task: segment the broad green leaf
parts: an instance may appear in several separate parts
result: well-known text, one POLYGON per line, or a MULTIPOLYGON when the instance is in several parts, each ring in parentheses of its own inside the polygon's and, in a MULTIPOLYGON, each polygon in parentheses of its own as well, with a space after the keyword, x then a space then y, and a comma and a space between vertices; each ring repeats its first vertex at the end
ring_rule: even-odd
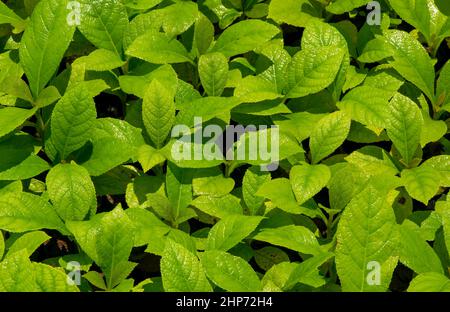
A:
POLYGON ((280 32, 276 26, 260 20, 251 19, 253 20, 247 20, 241 21, 227 28, 219 37, 210 52, 220 52, 227 57, 233 56, 251 51, 257 48, 271 39, 280 32))
POLYGON ((200 78, 202 85, 206 92, 210 96, 220 96, 224 90, 228 77, 228 60, 223 54, 219 53, 211 53, 200 56, 198 65, 198 69, 200 78))
POLYGON ((443 228, 443 235, 447 254, 449 253, 448 251, 450 247, 450 201, 448 195, 447 197, 447 201, 438 201, 436 204, 436 209, 435 207, 436 212, 441 219, 441 221, 443 228))
POLYGON ((95 189, 88 172, 85 168, 74 163, 70 164, 60 164, 52 168, 48 174, 46 180, 49 197, 53 204, 56 211, 63 221, 82 221, 91 209, 95 210, 97 205, 95 189))
POLYGON ((178 168, 175 164, 168 162, 168 168, 166 178, 166 187, 168 198, 172 206, 173 210, 173 214, 174 220, 176 220, 184 215, 188 206, 191 202, 193 198, 192 183, 193 176, 194 172, 193 169, 178 168))
POLYGON ((17 252, 7 259, 0 263, 0 292, 34 292, 38 291, 38 287, 36 284, 34 268, 32 263, 28 258, 25 250, 21 250, 23 251, 17 252))
POLYGON ((142 167, 145 173, 151 169, 157 165, 163 163, 166 159, 158 150, 149 145, 143 145, 138 149, 137 156, 138 160, 142 167))
POLYGON ((5 243, 3 234, 0 230, 0 262, 3 257, 5 249, 5 243))
POLYGON ((191 204, 193 206, 205 213, 214 217, 223 218, 227 216, 236 214, 240 215, 243 214, 243 209, 238 198, 230 194, 228 194, 222 197, 206 196, 200 196, 194 199, 191 204))
POLYGON ((442 179, 440 183, 441 186, 450 187, 450 156, 448 155, 441 155, 430 158, 421 165, 424 167, 429 167, 437 170, 440 174, 441 179, 442 179))
POLYGON ((269 10, 268 17, 280 24, 283 23, 299 27, 305 27, 309 21, 315 18, 319 17, 319 13, 313 5, 307 0, 272 0, 269 5, 269 10))
POLYGON ((240 104, 239 98, 231 97, 205 97, 203 98, 199 98, 183 104, 181 105, 177 105, 177 109, 180 109, 176 119, 177 124, 187 125, 185 126, 191 127, 195 125, 194 120, 195 117, 199 118, 201 117, 203 123, 213 118, 221 116, 228 113, 235 107, 240 104))
POLYGON ((253 166, 247 169, 243 178, 242 187, 242 196, 245 203, 250 212, 251 215, 257 215, 262 207, 264 202, 265 198, 257 195, 256 194, 263 184, 271 180, 270 172, 261 171, 260 167, 253 166))
POLYGON ((330 169, 325 165, 311 165, 304 163, 306 164, 295 166, 291 169, 289 176, 292 187, 294 193, 298 204, 300 205, 304 203, 318 193, 323 188, 326 186, 331 177, 330 169))
POLYGON ((409 164, 412 160, 417 149, 419 147, 423 121, 421 112, 415 103, 408 98, 400 94, 396 94, 389 103, 390 116, 386 124, 387 134, 395 146, 397 148, 406 164, 409 164))
POLYGON ((385 39, 376 37, 370 41, 365 45, 364 49, 358 58, 359 62, 369 63, 373 63, 381 61, 386 58, 391 57, 394 53, 393 49, 389 43, 387 43, 385 39))
POLYGON ((124 66, 125 62, 121 60, 119 55, 110 50, 104 49, 97 49, 88 55, 78 58, 75 62, 79 64, 83 64, 86 70, 99 71, 105 71, 112 70, 119 67, 124 66))
POLYGON ((157 80, 153 80, 147 89, 144 96, 142 110, 143 121, 147 132, 157 148, 161 148, 164 144, 166 139, 169 134, 175 119, 175 111, 174 94, 157 80))
POLYGON ((340 14, 351 11, 356 8, 360 7, 367 4, 367 3, 372 2, 369 0, 337 0, 332 2, 326 7, 327 11, 331 12, 331 13, 339 15, 340 14))
POLYGON ((400 238, 400 260, 403 264, 411 269, 418 274, 432 272, 443 273, 443 269, 439 258, 429 244, 420 236, 419 228, 416 224, 409 220, 405 220, 401 226, 399 226, 400 238))
POLYGON ((35 114, 36 109, 25 109, 14 107, 6 107, 0 109, 0 124, 2 125, 0 131, 0 137, 1 137, 13 131, 17 128, 21 126, 25 121, 35 114))
POLYGON ((255 272, 247 262, 241 258, 230 254, 226 252, 217 250, 205 251, 200 256, 201 262, 209 279, 210 279, 222 289, 233 292, 252 292, 259 291, 261 287, 259 279, 255 272))
POLYGON ((450 280, 444 275, 439 273, 433 272, 429 272, 427 273, 420 274, 413 279, 410 284, 407 291, 410 292, 450 292, 450 280))
POLYGON ((87 255, 99 265, 105 275, 108 288, 109 290, 116 286, 130 274, 136 264, 128 261, 134 242, 134 230, 131 221, 119 205, 113 210, 107 213, 98 214, 93 218, 88 221, 71 221, 67 222, 67 226, 87 255))
POLYGON ((180 1, 168 6, 167 6, 162 9, 158 10, 158 14, 160 17, 162 23, 162 27, 165 33, 172 37, 183 33, 187 30, 193 25, 197 18, 198 14, 198 8, 196 2, 186 1, 180 1))
POLYGON ((203 14, 200 12, 195 23, 194 30, 193 46, 198 56, 205 54, 209 48, 214 38, 214 27, 210 20, 203 14))
POLYGON ((375 130, 379 130, 386 127, 386 121, 389 117, 390 113, 388 103, 393 93, 382 90, 366 86, 362 86, 353 89, 347 93, 341 101, 337 105, 339 109, 347 113, 354 120, 370 127, 375 130))
POLYGON ((271 228, 264 229, 255 236, 254 239, 266 242, 277 246, 281 246, 301 253, 315 255, 321 254, 323 252, 315 236, 308 228, 301 226, 290 225, 282 227, 270 229, 271 228))
POLYGON ((344 50, 333 46, 326 46, 316 49, 310 48, 304 49, 297 53, 293 58, 288 70, 288 79, 289 91, 287 95, 288 98, 297 98, 316 93, 326 88, 334 81, 339 70, 344 56, 344 50))
POLYGON ((71 26, 67 23, 67 8, 68 0, 41 0, 34 9, 29 23, 22 37, 19 50, 20 54, 20 61, 23 68, 30 83, 30 88, 34 97, 36 98, 55 73, 58 68, 66 50, 71 42, 75 27, 71 26))
POLYGON ((427 205, 430 199, 436 195, 439 189, 441 180, 440 178, 440 172, 437 170, 427 166, 421 166, 416 168, 403 170, 401 174, 402 181, 411 197, 427 205))
POLYGON ((352 199, 345 209, 339 223, 337 233, 336 262, 336 268, 342 284, 343 291, 384 291, 388 289, 391 277, 398 260, 397 252, 398 244, 395 215, 388 203, 386 194, 370 185, 352 199), (371 274, 378 274, 379 279, 371 274))
POLYGON ((223 173, 217 166, 212 168, 200 169, 195 171, 192 183, 194 195, 209 195, 219 197, 228 194, 233 190, 235 185, 235 181, 231 178, 224 177, 223 173))
POLYGON ((32 231, 34 232, 29 232, 22 235, 13 242, 9 248, 5 258, 7 258, 15 253, 25 249, 28 257, 32 255, 40 245, 52 238, 45 233, 46 232, 40 231, 32 231))
POLYGON ((11 24, 15 29, 15 33, 20 33, 25 28, 26 24, 24 20, 20 17, 11 9, 5 4, 2 2, 0 2, 0 24, 6 24, 4 23, 11 24))
POLYGON ((163 1, 164 0, 124 0, 123 2, 126 7, 127 5, 127 7, 139 10, 146 10, 156 6, 157 5, 163 1))
POLYGON ((155 31, 150 31, 138 37, 128 48, 126 52, 127 55, 144 60, 150 63, 161 64, 192 62, 186 49, 181 42, 171 38, 166 34, 155 31))
POLYGON ((286 74, 290 63, 292 59, 288 52, 284 48, 282 44, 274 40, 272 40, 262 47, 257 52, 265 56, 266 57, 260 59, 262 66, 268 67, 258 76, 261 78, 266 80, 272 84, 276 89, 279 94, 282 94, 285 90, 287 83, 287 79, 286 74), (268 60, 267 62, 265 58, 268 60))
POLYGON ((49 164, 39 156, 35 155, 37 148, 38 142, 29 135, 22 133, 20 133, 0 142, 0 151, 2 155, 0 159, 0 181, 3 180, 11 181, 16 180, 23 180, 31 178, 40 174, 50 168, 49 164))
POLYGON ((96 120, 93 126, 92 133, 90 133, 90 137, 93 147, 92 153, 87 161, 80 164, 87 169, 92 176, 99 176, 127 161, 133 158, 137 155, 138 148, 144 144, 144 140, 141 133, 141 129, 135 128, 128 123, 122 120, 110 118, 102 118, 96 120), (120 149, 116 148, 120 145, 120 149))
POLYGON ((427 3, 430 0, 389 0, 389 3, 398 15, 407 22, 422 32, 423 35, 429 40, 431 35, 430 30, 430 14, 427 3))
POLYGON ((435 73, 433 63, 424 47, 410 34, 406 32, 397 30, 389 30, 385 36, 387 41, 392 47, 394 51, 393 59, 390 63, 396 71, 397 71, 406 79, 416 85, 419 89, 423 91, 430 100, 434 100, 434 81, 435 73))
POLYGON ((166 244, 166 246, 161 259, 161 273, 164 290, 168 292, 210 292, 212 289, 205 275, 202 265, 196 256, 183 246, 169 239, 166 244))
POLYGON ((217 224, 213 226, 209 232, 206 242, 205 250, 218 250, 227 251, 236 245, 253 232, 261 221, 263 217, 248 216, 232 215, 221 219, 217 224))
POLYGON ((95 1, 85 0, 80 0, 80 13, 81 11, 80 22, 78 28, 83 35, 98 48, 109 50, 114 52, 120 57, 122 54, 122 39, 128 25, 128 18, 126 9, 121 0, 99 0, 95 1))
POLYGON ((56 105, 51 116, 51 142, 59 153, 60 158, 65 159, 73 152, 80 148, 89 140, 90 132, 95 125, 96 113, 95 104, 88 90, 84 84, 78 84, 67 92, 56 105))
POLYGON ((450 103, 450 61, 447 61, 447 62, 441 70, 439 76, 437 83, 436 92, 436 100, 439 104, 443 106, 450 103))
POLYGON ((289 262, 289 256, 282 250, 278 248, 270 246, 267 246, 255 251, 255 261, 262 270, 267 271, 273 266, 283 262, 289 262))
POLYGON ((62 270, 40 263, 32 263, 33 265, 32 269, 34 272, 36 285, 39 292, 77 292, 80 290, 73 284, 68 284, 68 275, 62 270))
POLYGON ((23 192, 21 193, 5 193, 0 196, 0 228, 12 232, 22 232, 43 229, 55 229, 66 235, 67 231, 61 220, 57 215, 53 207, 44 198, 28 193, 23 192))
POLYGON ((125 212, 133 224, 135 231, 135 235, 134 246, 142 246, 152 242, 152 238, 155 236, 161 237, 165 235, 169 232, 171 228, 162 221, 155 215, 151 212, 145 209, 137 208, 130 208, 125 210, 125 212))
POLYGON ((312 160, 313 163, 318 163, 319 161, 333 153, 346 139, 350 130, 351 119, 345 112, 338 111, 327 115, 317 122, 311 136, 309 145, 310 145, 312 160))

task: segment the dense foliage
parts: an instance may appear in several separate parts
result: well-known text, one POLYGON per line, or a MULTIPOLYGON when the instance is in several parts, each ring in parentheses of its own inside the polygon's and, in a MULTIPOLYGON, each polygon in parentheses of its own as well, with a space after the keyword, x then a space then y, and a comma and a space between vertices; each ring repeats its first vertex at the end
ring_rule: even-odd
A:
POLYGON ((13 0, 0 3, 0 291, 450 291, 450 189, 450 61, 450 2, 444 0, 226 0, 13 0), (227 125, 242 126, 242 135, 231 134, 231 143, 227 125), (263 148, 278 152, 268 155, 263 148))

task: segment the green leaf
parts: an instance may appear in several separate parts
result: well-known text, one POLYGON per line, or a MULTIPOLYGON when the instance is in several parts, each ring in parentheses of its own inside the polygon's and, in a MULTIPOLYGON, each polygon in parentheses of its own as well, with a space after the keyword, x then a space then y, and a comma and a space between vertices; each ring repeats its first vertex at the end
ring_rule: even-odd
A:
POLYGON ((292 61, 288 69, 288 79, 289 91, 287 95, 288 98, 297 98, 302 97, 319 92, 329 86, 334 81, 339 70, 344 56, 344 50, 333 46, 326 46, 316 49, 310 48, 304 49, 297 53, 292 59, 292 61))
POLYGON ((32 264, 28 258, 25 250, 23 250, 14 254, 9 258, 0 263, 0 292, 34 292, 39 290, 36 284, 35 275, 34 269, 32 264))
POLYGON ((281 246, 298 252, 307 254, 316 255, 320 254, 323 252, 314 234, 307 228, 303 226, 287 225, 289 226, 285 226, 271 229, 271 228, 264 229, 254 237, 254 239, 266 242, 277 246, 281 246))
POLYGON ((13 107, 7 107, 0 109, 0 123, 2 126, 0 130, 0 137, 1 137, 13 131, 20 126, 29 118, 34 115, 37 109, 25 109, 13 107))
POLYGON ((419 228, 416 224, 409 220, 405 220, 401 226, 399 226, 400 238, 401 245, 400 252, 400 261, 408 267, 418 274, 432 272, 443 273, 443 269, 439 258, 428 243, 420 236, 419 228))
POLYGON ((447 201, 438 201, 436 204, 436 209, 435 207, 436 212, 438 215, 440 217, 443 229, 443 234, 446 250, 446 254, 449 254, 448 250, 450 250, 450 201, 448 195, 447 197, 447 201))
POLYGON ((0 262, 3 257, 5 249, 5 244, 4 237, 1 231, 0 232, 0 262))
POLYGON ((149 145, 143 145, 138 149, 137 156, 138 160, 142 167, 145 173, 157 165, 163 163, 166 159, 163 154, 162 154, 157 150, 151 146, 149 145))
POLYGON ((220 96, 222 93, 226 85, 228 77, 228 60, 223 54, 219 53, 211 53, 200 56, 198 64, 198 69, 200 78, 202 85, 206 92, 210 96, 220 96))
POLYGON ((198 56, 205 54, 209 48, 214 38, 214 27, 210 20, 203 14, 199 13, 199 15, 196 20, 194 29, 193 48, 198 56))
POLYGON ((28 193, 21 192, 23 193, 7 193, 0 195, 0 228, 12 232, 22 232, 43 229, 53 229, 58 230, 65 235, 67 232, 64 225, 61 220, 57 215, 53 207, 44 198, 28 193))
POLYGON ((115 52, 118 56, 122 56, 122 39, 128 25, 128 18, 126 9, 120 0, 100 0, 96 1, 80 0, 81 5, 80 10, 81 14, 78 28, 83 35, 98 48, 109 50, 115 52))
POLYGON ((57 150, 61 159, 66 159, 69 154, 82 147, 89 139, 91 131, 95 124, 96 115, 95 104, 85 84, 78 84, 71 89, 70 88, 56 105, 51 116, 51 142, 57 150))
POLYGON ((222 197, 208 196, 200 196, 196 198, 192 201, 191 205, 197 208, 203 212, 208 214, 219 218, 223 218, 230 215, 237 214, 243 214, 243 210, 239 199, 231 194, 228 194, 222 197))
POLYGON ((20 33, 25 28, 26 24, 24 20, 20 17, 12 10, 5 4, 2 2, 0 2, 0 24, 6 24, 4 23, 11 24, 15 29, 15 33, 20 33))
POLYGON ((197 18, 198 14, 198 8, 196 3, 189 1, 181 1, 173 4, 157 11, 162 23, 162 27, 165 33, 172 37, 183 33, 189 29, 193 25, 197 18))
POLYGON ((215 225, 211 229, 208 235, 206 242, 205 250, 218 250, 227 251, 236 245, 253 232, 261 221, 262 217, 231 215, 222 219, 215 225))
POLYGON ((430 199, 436 195, 439 189, 440 185, 441 179, 439 178, 440 174, 437 170, 427 166, 421 166, 416 168, 403 170, 401 174, 402 181, 411 197, 427 205, 430 199))
POLYGON ((110 118, 102 118, 95 121, 90 137, 93 147, 92 153, 87 161, 80 164, 87 169, 92 176, 99 176, 127 161, 135 157, 139 147, 145 143, 141 133, 141 129, 135 128, 128 123, 122 120, 110 118), (120 149, 116 148, 120 145, 120 149))
POLYGON ((331 12, 331 13, 339 15, 340 14, 351 11, 356 8, 360 7, 370 2, 370 0, 337 0, 331 3, 326 7, 327 11, 331 12))
POLYGON ((181 63, 188 62, 192 62, 192 61, 186 49, 183 44, 175 39, 173 39, 166 34, 155 31, 150 31, 138 37, 129 47, 126 52, 127 55, 141 59, 151 63, 158 64, 181 63))
POLYGON ((36 6, 26 29, 21 40, 19 51, 20 55, 20 62, 30 83, 30 88, 35 98, 36 98, 55 73, 72 39, 75 28, 67 23, 67 0, 42 0, 36 6))
POLYGON ((444 106, 445 105, 450 103, 450 61, 447 61, 447 62, 441 70, 439 76, 437 83, 436 92, 436 99, 440 105, 444 106))
POLYGON ((417 149, 419 147, 423 121, 421 112, 415 103, 408 98, 400 94, 396 94, 389 103, 390 117, 387 121, 387 125, 386 127, 388 136, 400 153, 406 164, 409 164, 412 160, 417 149))
POLYGON ((224 251, 212 250, 204 252, 200 256, 201 262, 209 279, 210 279, 222 289, 233 292, 253 292, 261 290, 260 280, 252 268, 246 261, 239 257, 234 256, 224 251))
POLYGON ((304 203, 315 195, 323 188, 326 186, 331 177, 331 173, 329 169, 326 165, 310 165, 305 163, 305 164, 292 167, 290 173, 290 180, 292 187, 294 193, 298 204, 300 205, 304 203))
POLYGON ((252 51, 271 39, 280 32, 278 28, 266 22, 252 19, 253 20, 247 20, 241 21, 225 29, 223 33, 219 37, 210 52, 220 52, 227 57, 230 57, 252 51))
POLYGON ((283 23, 299 27, 303 27, 307 26, 308 22, 313 19, 319 16, 319 12, 317 12, 313 5, 307 0, 272 0, 269 5, 269 10, 268 17, 280 24, 283 23))
POLYGON ((10 257, 13 254, 22 250, 26 250, 26 253, 28 257, 32 255, 40 245, 52 238, 45 233, 46 232, 40 231, 34 231, 32 232, 26 233, 17 238, 8 249, 8 252, 5 257, 6 258, 10 257))
POLYGON ((0 150, 2 154, 0 162, 0 180, 24 180, 36 176, 50 168, 49 164, 44 160, 35 154, 38 148, 36 147, 38 142, 29 135, 22 133, 12 136, 5 141, 0 142, 0 150))
POLYGON ((313 163, 317 163, 324 158, 328 156, 336 150, 345 140, 350 130, 351 119, 346 113, 339 111, 327 115, 317 122, 313 131, 311 134, 310 143, 311 154, 313 163))
POLYGON ((353 89, 347 93, 341 101, 337 105, 339 109, 347 113, 352 119, 369 127, 377 132, 386 127, 386 121, 389 117, 390 113, 388 103, 393 93, 367 86, 362 86, 353 89))
POLYGON ((261 167, 253 166, 247 169, 243 178, 242 187, 242 196, 245 203, 250 212, 251 215, 257 215, 263 205, 265 198, 257 195, 256 194, 263 184, 271 180, 271 176, 269 172, 261 171, 261 167))
POLYGON ((212 289, 205 275, 202 265, 196 256, 183 246, 169 239, 164 250, 161 261, 161 273, 164 290, 168 292, 210 292, 212 289))
POLYGON ((106 277, 106 283, 109 289, 111 289, 119 284, 128 276, 135 266, 135 263, 127 262, 134 243, 134 231, 131 221, 119 205, 113 210, 107 213, 98 214, 93 218, 88 221, 71 221, 67 222, 67 227, 73 234, 80 245, 87 255, 99 265, 106 277))
POLYGON ((192 181, 194 172, 192 169, 178 168, 175 164, 168 162, 168 168, 166 178, 166 187, 168 198, 172 206, 173 210, 173 214, 174 220, 176 220, 184 215, 188 206, 191 202, 193 198, 192 181))
POLYGON ((450 292, 450 280, 444 275, 439 273, 433 272, 426 273, 420 274, 413 279, 410 284, 407 291, 410 292, 450 292))
POLYGON ((155 144, 157 148, 161 148, 164 144, 166 139, 170 132, 175 119, 175 111, 174 94, 157 80, 153 80, 146 91, 144 97, 142 108, 143 121, 146 129, 151 139, 155 144))
POLYGON ((388 203, 386 194, 370 185, 352 199, 345 209, 339 223, 337 232, 336 263, 336 268, 342 284, 343 291, 384 291, 388 289, 391 277, 398 260, 397 254, 398 240, 395 215, 388 203), (379 274, 379 280, 371 279, 371 273, 379 274), (380 269, 378 272, 372 270, 380 269))
POLYGON ((289 262, 289 257, 283 250, 271 246, 267 246, 255 251, 255 261, 262 270, 267 271, 272 267, 277 264, 284 262, 289 262))
POLYGON ((194 195, 209 195, 218 197, 223 196, 230 193, 233 189, 235 185, 235 181, 231 178, 226 178, 218 167, 209 168, 201 169, 195 171, 192 183, 194 195))
POLYGON ((440 174, 441 180, 440 184, 441 186, 450 187, 450 156, 448 155, 438 155, 440 156, 435 156, 429 159, 422 164, 423 167, 430 167, 437 170, 440 174))
POLYGON ((63 221, 79 221, 83 220, 90 210, 96 210, 97 203, 95 189, 88 172, 85 168, 74 163, 69 164, 59 164, 51 169, 47 176, 46 181, 49 197, 53 204, 56 211, 63 221))
POLYGON ((387 42, 391 45, 394 50, 393 59, 390 63, 396 71, 397 71, 406 79, 416 85, 419 89, 423 91, 430 100, 434 100, 434 81, 435 73, 433 63, 426 50, 413 36, 406 32, 397 30, 390 30, 385 35, 387 42))
POLYGON ((430 14, 427 3, 431 1, 428 0, 389 0, 389 3, 399 16, 404 20, 422 32, 423 35, 429 40, 431 35, 430 24, 430 14))
POLYGON ((88 55, 78 58, 75 62, 76 64, 80 64, 84 65, 86 70, 99 71, 105 71, 112 70, 119 67, 124 66, 125 62, 121 60, 119 55, 109 50, 105 49, 97 49, 88 55))

